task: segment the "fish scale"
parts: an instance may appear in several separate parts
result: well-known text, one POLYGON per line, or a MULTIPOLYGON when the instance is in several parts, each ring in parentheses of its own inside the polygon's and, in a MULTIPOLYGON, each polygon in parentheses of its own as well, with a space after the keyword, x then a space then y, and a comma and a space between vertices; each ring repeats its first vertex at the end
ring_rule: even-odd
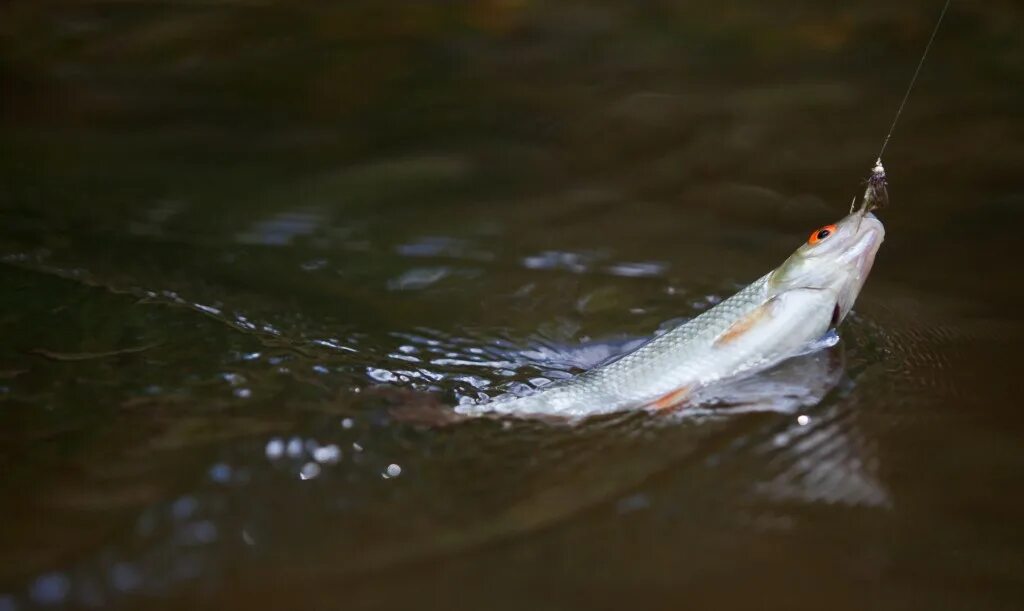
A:
POLYGON ((634 351, 569 380, 556 382, 531 395, 523 397, 504 396, 485 404, 459 407, 462 413, 526 414, 535 413, 570 416, 588 415, 622 410, 641 406, 669 393, 700 381, 701 374, 714 367, 721 356, 711 350, 713 342, 736 322, 760 307, 767 299, 770 274, 766 274, 739 292, 696 317, 649 341, 634 351))

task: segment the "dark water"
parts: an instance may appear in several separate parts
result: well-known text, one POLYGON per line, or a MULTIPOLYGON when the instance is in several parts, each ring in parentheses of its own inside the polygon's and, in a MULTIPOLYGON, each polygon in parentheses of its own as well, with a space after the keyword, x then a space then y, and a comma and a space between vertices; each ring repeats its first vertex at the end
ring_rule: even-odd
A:
POLYGON ((886 156, 893 206, 883 213, 888 239, 839 344, 756 381, 780 392, 759 411, 605 417, 578 425, 488 419, 435 427, 396 414, 438 415, 440 407, 570 375, 708 306, 776 265, 814 228, 841 216, 867 173, 939 8, 938 3, 696 2, 549 4, 491 0, 476 3, 12 2, 0 6, 0 288, 0 610, 65 607, 257 609, 411 608, 1017 609, 1024 605, 1024 419, 1020 411, 1020 230, 1024 216, 1024 45, 1021 10, 1010 2, 955 3, 886 156))

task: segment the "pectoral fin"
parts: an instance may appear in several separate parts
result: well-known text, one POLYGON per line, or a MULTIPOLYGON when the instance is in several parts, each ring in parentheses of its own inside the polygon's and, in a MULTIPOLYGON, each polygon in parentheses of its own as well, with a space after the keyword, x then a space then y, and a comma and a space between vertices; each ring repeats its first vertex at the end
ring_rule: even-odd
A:
POLYGON ((771 324, 775 321, 781 322, 789 327, 794 326, 789 322, 784 322, 789 316, 779 319, 778 315, 783 312, 794 314, 801 313, 798 326, 803 330, 816 329, 820 326, 820 331, 809 331, 809 335, 818 336, 827 330, 829 321, 835 322, 836 305, 834 293, 830 290, 807 287, 801 287, 779 293, 735 322, 714 340, 713 347, 728 346, 761 326, 771 324))
POLYGON ((720 335, 719 335, 712 344, 716 347, 727 345, 742 337, 752 329, 760 322, 771 316, 773 304, 776 298, 772 298, 734 323, 720 335))

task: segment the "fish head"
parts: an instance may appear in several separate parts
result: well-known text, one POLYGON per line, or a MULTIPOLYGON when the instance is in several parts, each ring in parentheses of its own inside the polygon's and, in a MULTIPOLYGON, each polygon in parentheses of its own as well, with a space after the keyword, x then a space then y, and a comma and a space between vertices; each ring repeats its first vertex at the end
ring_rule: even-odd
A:
POLYGON ((832 291, 837 299, 832 320, 835 325, 841 322, 850 311, 870 271, 877 252, 884 238, 884 228, 880 220, 864 206, 835 223, 824 226, 812 232, 808 240, 801 246, 778 268, 772 273, 769 285, 774 295, 795 288, 808 288, 832 291))

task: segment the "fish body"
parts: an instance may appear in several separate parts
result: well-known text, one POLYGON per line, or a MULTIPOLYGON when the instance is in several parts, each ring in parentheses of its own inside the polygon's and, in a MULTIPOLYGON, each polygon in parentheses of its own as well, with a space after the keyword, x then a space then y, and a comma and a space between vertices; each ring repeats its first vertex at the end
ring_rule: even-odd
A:
POLYGON ((861 207, 836 223, 819 228, 782 265, 700 315, 651 340, 631 352, 569 380, 558 381, 529 396, 501 396, 489 402, 455 408, 462 414, 546 415, 576 417, 633 409, 668 409, 684 405, 697 390, 759 371, 804 351, 845 318, 864 284, 885 233, 881 222, 869 211, 884 200, 884 170, 877 164, 861 207))

